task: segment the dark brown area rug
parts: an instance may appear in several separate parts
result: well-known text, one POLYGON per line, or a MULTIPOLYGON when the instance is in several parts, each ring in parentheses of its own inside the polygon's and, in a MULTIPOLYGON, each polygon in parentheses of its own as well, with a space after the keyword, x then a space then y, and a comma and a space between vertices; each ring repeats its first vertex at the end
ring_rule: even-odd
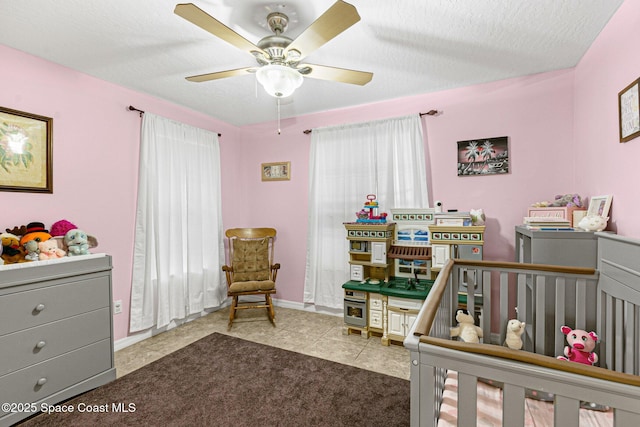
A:
POLYGON ((110 383, 69 400, 65 404, 74 406, 76 412, 64 414, 41 414, 25 421, 21 426, 220 426, 409 426, 410 381, 220 334, 215 333, 110 383), (105 412, 77 412, 79 408, 94 408, 105 412), (117 412, 118 407, 127 408, 130 412, 117 412))

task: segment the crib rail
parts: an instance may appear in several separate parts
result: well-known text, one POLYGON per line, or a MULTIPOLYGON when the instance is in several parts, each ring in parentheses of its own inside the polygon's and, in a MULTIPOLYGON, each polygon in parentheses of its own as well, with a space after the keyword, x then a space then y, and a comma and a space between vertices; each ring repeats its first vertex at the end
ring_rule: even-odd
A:
POLYGON ((484 342, 501 345, 506 337, 506 323, 502 319, 517 318, 529 325, 523 338, 525 350, 552 356, 562 353, 565 343, 559 327, 566 325, 585 330, 595 330, 597 326, 597 285, 599 276, 595 269, 505 262, 473 261, 455 259, 445 266, 435 283, 425 304, 426 309, 416 322, 414 333, 419 336, 427 335, 444 338, 449 338, 448 328, 455 324, 455 310, 448 306, 458 303, 457 289, 461 278, 482 290, 482 296, 466 295, 467 309, 473 313, 479 305, 482 313, 480 325, 485 333, 484 342), (448 312, 452 318, 442 318, 445 328, 431 331, 437 312, 441 315, 448 312), (492 335, 485 332, 497 329, 499 334, 492 335), (551 330, 558 331, 554 336, 547 333, 551 330), (441 304, 444 310, 438 310, 441 304))
MULTIPOLYGON (((441 271, 405 343, 411 351, 412 425, 436 425, 447 370, 456 370, 459 375, 458 407, 476 407, 475 385, 478 378, 489 378, 504 384, 503 425, 523 425, 525 387, 555 394, 554 411, 557 426, 577 425, 580 401, 596 402, 614 408, 616 426, 639 425, 640 413, 637 403, 640 393, 638 345, 640 330, 639 291, 620 288, 616 280, 599 280, 601 274, 592 269, 503 262, 450 260, 441 271), (484 332, 483 344, 472 344, 450 340, 449 328, 456 324, 455 311, 459 304, 458 286, 463 276, 465 281, 474 281, 475 286, 482 289, 482 297, 467 295, 467 310, 472 311, 479 307, 482 313, 480 324, 484 332), (559 328, 565 324, 576 328, 597 331, 602 338, 599 349, 602 366, 608 369, 557 360, 555 356, 563 353, 565 338, 559 328), (506 320, 516 318, 527 323, 523 351, 503 347, 506 330, 506 320), (599 312, 606 313, 601 320, 595 314, 599 312), (620 323, 626 325, 623 332, 619 327, 620 323)), ((458 411, 458 425, 476 425, 475 411, 458 411)))

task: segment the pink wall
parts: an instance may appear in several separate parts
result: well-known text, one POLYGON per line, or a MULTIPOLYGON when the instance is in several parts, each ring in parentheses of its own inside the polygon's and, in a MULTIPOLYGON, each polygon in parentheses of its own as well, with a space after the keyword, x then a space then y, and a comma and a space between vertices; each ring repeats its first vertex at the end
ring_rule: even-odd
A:
POLYGON ((640 137, 624 143, 619 143, 618 116, 618 92, 640 77, 640 57, 637 53, 637 42, 640 38, 640 1, 626 0, 593 44, 576 68, 575 75, 574 120, 576 148, 574 153, 577 170, 576 179, 579 191, 593 195, 613 194, 613 200, 610 216, 610 228, 625 236, 640 238, 640 222, 638 216, 640 209, 640 193, 638 189, 640 146, 640 137))
MULTIPOLYGON (((114 85, 0 45, 0 57, 3 65, 0 69, 0 106, 53 118, 53 194, 41 194, 0 192, 0 230, 34 221, 43 222, 47 227, 61 219, 67 219, 97 238, 100 244, 93 252, 104 252, 113 256, 113 297, 123 301, 123 314, 114 315, 114 334, 116 340, 127 336, 131 281, 133 238, 137 189, 139 140, 141 119, 138 114, 125 109, 129 105, 196 126, 222 133, 221 144, 221 156, 231 162, 223 162, 223 178, 236 173, 230 165, 237 160, 238 129, 209 117, 154 98, 114 85)), ((238 209, 232 181, 223 180, 224 217, 236 216, 238 209)))
POLYGON ((418 113, 437 108, 443 114, 423 119, 432 200, 442 200, 447 208, 484 208, 487 215, 486 259, 513 259, 513 227, 521 222, 527 206, 561 193, 578 192, 585 196, 614 193, 612 224, 620 234, 639 237, 640 224, 635 221, 640 203, 633 188, 640 149, 640 139, 624 144, 617 143, 617 92, 639 76, 640 60, 634 53, 639 30, 640 4, 627 0, 576 68, 310 115, 283 121, 281 135, 277 135, 275 122, 237 128, 182 107, 105 82, 0 45, 0 105, 54 118, 54 195, 0 192, 0 229, 39 220, 48 225, 66 218, 99 238, 99 250, 113 255, 113 298, 123 300, 123 313, 114 317, 115 340, 127 337, 139 142, 140 117, 125 110, 128 105, 223 134, 221 141, 224 228, 239 226, 273 226, 279 230, 277 256, 283 267, 279 277, 278 299, 300 303, 302 299, 306 254, 309 136, 302 133, 304 129, 418 113), (511 173, 503 176, 456 177, 456 141, 508 135, 510 142, 511 173), (292 161, 291 181, 261 182, 259 170, 260 162, 292 161))

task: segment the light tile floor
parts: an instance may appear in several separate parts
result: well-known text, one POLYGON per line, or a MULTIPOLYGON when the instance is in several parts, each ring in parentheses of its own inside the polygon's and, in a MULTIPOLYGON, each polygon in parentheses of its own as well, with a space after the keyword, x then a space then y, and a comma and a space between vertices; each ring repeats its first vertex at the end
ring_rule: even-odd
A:
POLYGON ((379 337, 364 338, 357 334, 343 335, 343 321, 341 317, 315 313, 299 310, 276 307, 276 328, 269 322, 264 310, 244 310, 239 312, 231 330, 227 330, 229 308, 225 308, 115 352, 115 361, 118 378, 210 334, 216 332, 333 361, 366 369, 409 380, 410 359, 408 350, 399 345, 382 346, 379 337))

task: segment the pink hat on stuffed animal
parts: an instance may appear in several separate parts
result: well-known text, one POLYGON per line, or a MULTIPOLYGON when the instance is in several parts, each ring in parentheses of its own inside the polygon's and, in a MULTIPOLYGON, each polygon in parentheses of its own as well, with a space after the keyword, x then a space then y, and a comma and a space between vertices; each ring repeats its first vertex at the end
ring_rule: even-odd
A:
POLYGON ((70 230, 77 229, 77 226, 68 221, 63 219, 54 223, 51 227, 50 233, 52 237, 64 236, 70 230))

